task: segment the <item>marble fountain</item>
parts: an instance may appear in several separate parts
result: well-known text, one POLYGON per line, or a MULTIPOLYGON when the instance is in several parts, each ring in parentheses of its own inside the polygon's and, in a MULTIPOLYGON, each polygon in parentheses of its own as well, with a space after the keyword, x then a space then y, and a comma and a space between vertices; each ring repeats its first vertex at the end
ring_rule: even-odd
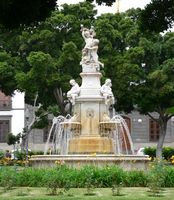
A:
POLYGON ((75 80, 69 80, 72 87, 67 93, 68 98, 72 104, 73 108, 72 116, 59 116, 54 118, 53 121, 45 148, 45 154, 32 156, 30 160, 33 167, 51 167, 56 165, 56 163, 64 163, 70 166, 77 167, 90 164, 100 166, 114 164, 118 165, 126 169, 146 169, 149 160, 148 156, 139 156, 135 155, 132 140, 127 125, 123 118, 119 115, 110 116, 109 109, 116 102, 112 90, 112 84, 110 79, 106 79, 104 84, 102 86, 100 80, 102 75, 100 71, 100 68, 105 66, 99 61, 97 52, 98 48, 99 40, 95 38, 94 26, 88 29, 81 26, 81 32, 85 42, 85 45, 82 51, 82 59, 80 63, 82 67, 82 71, 80 74, 82 81, 81 87, 75 80))

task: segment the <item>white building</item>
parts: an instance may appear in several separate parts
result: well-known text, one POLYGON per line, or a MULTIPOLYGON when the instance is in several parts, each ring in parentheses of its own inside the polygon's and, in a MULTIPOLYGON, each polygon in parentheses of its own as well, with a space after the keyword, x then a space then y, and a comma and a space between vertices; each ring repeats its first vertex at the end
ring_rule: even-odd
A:
POLYGON ((6 143, 7 134, 9 133, 13 133, 15 135, 23 131, 24 125, 24 110, 25 106, 24 101, 24 93, 22 93, 15 91, 13 96, 12 97, 8 96, 5 96, 1 91, 0 94, 0 149, 9 149, 13 147, 9 147, 6 143))

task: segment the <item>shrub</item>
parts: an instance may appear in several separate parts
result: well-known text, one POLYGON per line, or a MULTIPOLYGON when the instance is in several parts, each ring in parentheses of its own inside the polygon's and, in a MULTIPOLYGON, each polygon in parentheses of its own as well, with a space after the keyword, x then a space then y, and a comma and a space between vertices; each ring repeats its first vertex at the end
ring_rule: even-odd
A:
POLYGON ((16 173, 15 169, 4 167, 6 168, 1 168, 0 171, 0 186, 4 188, 5 191, 12 189, 13 186, 15 186, 16 178, 15 173, 16 175, 16 173))
POLYGON ((61 165, 53 169, 46 171, 46 172, 43 179, 44 183, 44 186, 47 187, 50 192, 50 194, 54 195, 63 193, 67 191, 71 188, 71 183, 68 178, 67 175, 69 170, 70 169, 63 165, 61 167, 61 165))
POLYGON ((144 152, 145 155, 149 155, 150 158, 151 156, 152 160, 156 157, 156 148, 154 147, 145 147, 144 152))
POLYGON ((174 187, 174 170, 173 166, 165 166, 165 171, 166 171, 164 179, 164 184, 163 182, 164 185, 162 186, 167 187, 174 187))
POLYGON ((29 153, 29 156, 36 155, 43 155, 45 153, 42 151, 29 151, 28 155, 29 153))
POLYGON ((3 157, 0 161, 0 165, 5 166, 12 166, 13 165, 13 161, 9 158, 4 157, 4 159, 3 157))
MULTIPOLYGON (((162 150, 162 154, 164 159, 169 160, 171 160, 169 159, 173 156, 171 155, 174 155, 174 148, 168 147, 164 147, 162 150)), ((152 159, 153 160, 156 156, 156 147, 146 147, 144 150, 144 152, 145 154, 150 156, 152 159)))
POLYGON ((162 156, 163 154, 164 159, 169 160, 171 160, 169 159, 173 156, 171 155, 174 155, 174 148, 168 147, 164 147, 162 152, 162 156))
POLYGON ((125 172, 123 171, 124 170, 118 167, 112 166, 108 168, 110 172, 109 174, 108 172, 108 179, 111 185, 112 190, 112 194, 113 196, 117 196, 121 195, 120 192, 123 185, 125 181, 125 172))
POLYGON ((26 168, 21 169, 23 170, 17 171, 16 178, 16 185, 19 186, 23 186, 38 187, 43 185, 43 180, 44 174, 45 174, 47 170, 45 169, 26 168))
POLYGON ((164 164, 164 162, 156 160, 152 163, 150 171, 148 173, 148 186, 150 190, 150 191, 152 194, 152 196, 159 196, 161 191, 161 189, 165 184, 165 180, 167 173, 166 168, 164 164))
POLYGON ((23 151, 15 151, 14 154, 14 158, 17 160, 22 160, 22 161, 26 159, 26 153, 23 151))
POLYGON ((71 188, 75 188, 79 187, 87 189, 87 193, 93 193, 93 190, 97 187, 109 187, 113 189, 113 192, 119 190, 122 185, 128 187, 145 187, 147 186, 152 187, 148 184, 153 180, 153 184, 157 183, 159 179, 161 186, 168 187, 174 187, 174 170, 173 166, 166 166, 164 162, 162 169, 152 163, 152 168, 146 172, 137 170, 131 171, 125 171, 117 166, 106 166, 104 167, 86 166, 80 169, 71 168, 64 165, 59 165, 54 168, 32 168, 28 167, 26 168, 15 166, 17 167, 11 167, 5 166, 0 168, 0 186, 5 187, 6 183, 8 188, 15 186, 46 187, 50 189, 50 193, 58 193, 67 191, 71 188))
POLYGON ((95 193, 93 192, 96 186, 98 181, 97 180, 95 176, 96 173, 94 172, 98 169, 94 166, 86 166, 84 167, 80 170, 80 171, 82 182, 82 187, 86 188, 87 193, 85 194, 89 195, 93 195, 95 193))
POLYGON ((2 151, 0 151, 0 158, 1 160, 4 156, 4 152, 2 151))
POLYGON ((146 187, 147 185, 148 180, 147 178, 147 174, 143 171, 137 170, 133 170, 135 171, 128 171, 126 172, 125 185, 129 187, 146 187))

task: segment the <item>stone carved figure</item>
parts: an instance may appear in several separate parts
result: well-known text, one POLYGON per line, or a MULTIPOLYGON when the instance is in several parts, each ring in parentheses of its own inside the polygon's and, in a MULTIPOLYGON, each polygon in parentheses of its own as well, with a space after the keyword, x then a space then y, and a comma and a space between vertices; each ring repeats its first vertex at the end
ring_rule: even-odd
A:
POLYGON ((70 122, 77 122, 78 120, 79 115, 77 113, 73 113, 75 114, 70 118, 70 122))
POLYGON ((103 113, 102 120, 105 122, 110 122, 111 120, 107 113, 103 113))
POLYGON ((85 46, 82 51, 82 59, 80 63, 81 65, 86 64, 88 64, 93 63, 96 67, 97 70, 101 69, 100 68, 100 64, 103 68, 104 66, 104 64, 99 61, 98 58, 98 53, 97 55, 99 40, 94 38, 96 35, 95 31, 93 26, 89 29, 83 27, 83 25, 81 25, 82 38, 83 37, 85 41, 85 46))
POLYGON ((79 86, 77 82, 76 84, 76 82, 73 78, 72 80, 71 78, 70 83, 72 86, 72 88, 67 92, 67 96, 70 101, 72 104, 73 106, 75 103, 75 98, 79 95, 80 91, 80 87, 79 86))
POLYGON ((112 88, 112 84, 110 79, 106 79, 105 83, 101 86, 100 91, 103 96, 105 100, 105 104, 108 105, 113 105, 115 103, 115 99, 113 94, 112 91, 111 86, 112 88))

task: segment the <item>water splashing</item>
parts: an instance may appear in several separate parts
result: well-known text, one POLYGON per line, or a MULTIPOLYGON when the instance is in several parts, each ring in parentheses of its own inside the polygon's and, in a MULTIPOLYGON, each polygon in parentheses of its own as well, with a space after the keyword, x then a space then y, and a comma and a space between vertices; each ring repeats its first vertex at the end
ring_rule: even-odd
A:
POLYGON ((129 129, 126 122, 123 117, 119 116, 121 115, 116 115, 110 120, 113 122, 115 122, 115 128, 112 130, 111 137, 113 139, 114 145, 114 153, 119 155, 122 154, 126 154, 126 155, 130 154, 134 154, 134 150, 132 140, 131 138, 129 129))
POLYGON ((63 128, 62 123, 67 122, 71 119, 71 115, 67 115, 66 117, 62 116, 54 117, 52 121, 52 125, 48 135, 48 138, 45 146, 44 155, 46 155, 49 151, 51 155, 52 154, 58 154, 62 155, 63 154, 67 154, 68 152, 68 139, 70 138, 71 134, 69 129, 64 129, 64 126, 63 128))
MULTIPOLYGON (((68 149, 69 139, 73 137, 76 137, 80 131, 77 127, 78 123, 79 122, 72 122, 71 119, 73 119, 70 114, 65 117, 63 116, 54 117, 51 129, 50 129, 47 141, 45 147, 44 155, 51 151, 50 155, 51 154, 55 154, 66 155, 68 154, 68 149), (75 131, 76 128, 76 133, 75 131)), ((115 115, 113 118, 106 122, 101 122, 100 125, 101 136, 104 137, 108 137, 112 139, 113 143, 113 151, 115 155, 122 155, 134 154, 134 150, 133 145, 128 126, 124 119, 124 118, 119 115, 115 115)))

